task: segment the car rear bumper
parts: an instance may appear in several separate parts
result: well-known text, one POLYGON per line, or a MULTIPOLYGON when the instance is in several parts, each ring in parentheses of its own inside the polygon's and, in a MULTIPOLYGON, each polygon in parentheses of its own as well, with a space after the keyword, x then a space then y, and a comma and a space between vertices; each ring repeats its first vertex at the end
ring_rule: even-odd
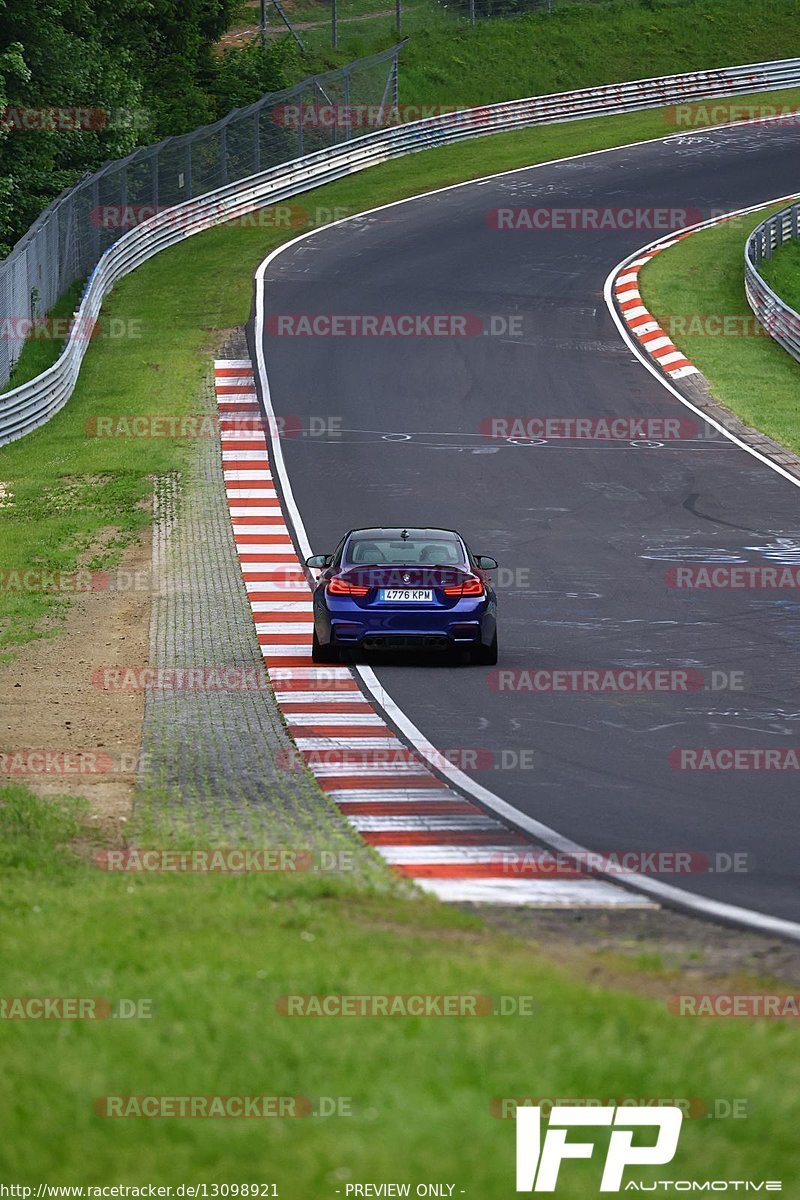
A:
MULTIPOLYGON (((366 650, 429 650, 433 651, 450 649, 456 644, 456 640, 445 634, 431 633, 427 634, 413 633, 408 634, 396 633, 367 633, 355 642, 351 639, 335 637, 335 642, 340 645, 354 644, 366 650)), ((469 644, 474 644, 476 637, 469 639, 469 644)))
POLYGON ((494 629, 494 618, 487 613, 452 616, 444 622, 438 614, 423 614, 423 620, 399 620, 400 614, 392 614, 386 618, 362 620, 354 619, 353 614, 331 615, 329 639, 338 645, 357 645, 366 649, 393 648, 424 648, 441 649, 459 645, 468 646, 483 641, 490 642, 494 629), (491 623, 491 631, 486 632, 491 623))
POLYGON ((320 643, 371 649, 401 649, 441 650, 460 646, 467 647, 481 643, 488 645, 493 638, 496 626, 495 604, 485 599, 461 599, 448 608, 439 606, 423 609, 375 607, 362 607, 348 598, 341 599, 317 594, 315 598, 315 625, 320 643))

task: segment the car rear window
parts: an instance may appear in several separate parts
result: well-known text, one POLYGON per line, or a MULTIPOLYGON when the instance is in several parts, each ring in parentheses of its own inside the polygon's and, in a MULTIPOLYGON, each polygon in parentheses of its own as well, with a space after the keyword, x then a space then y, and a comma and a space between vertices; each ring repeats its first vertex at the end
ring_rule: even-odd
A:
POLYGON ((427 565, 466 566, 463 548, 459 540, 452 534, 432 532, 423 536, 413 534, 404 539, 397 536, 384 536, 380 532, 369 532, 354 535, 349 539, 343 556, 346 563, 353 565, 427 565))

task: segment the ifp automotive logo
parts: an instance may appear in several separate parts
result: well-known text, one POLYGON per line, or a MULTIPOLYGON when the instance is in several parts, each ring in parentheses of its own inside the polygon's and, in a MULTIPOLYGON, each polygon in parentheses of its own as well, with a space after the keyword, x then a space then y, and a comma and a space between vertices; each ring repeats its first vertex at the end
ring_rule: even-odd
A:
POLYGON ((554 1193, 563 1161, 569 1159, 592 1159, 596 1145, 590 1141, 567 1141, 570 1127, 611 1127, 599 1188, 600 1192, 658 1191, 665 1195, 677 1192, 745 1192, 782 1191, 782 1180, 718 1179, 713 1180, 667 1179, 646 1182, 625 1176, 626 1167, 666 1165, 672 1161, 677 1151, 684 1112, 677 1104, 659 1103, 655 1107, 642 1108, 612 1105, 553 1105, 550 1109, 548 1126, 542 1138, 542 1107, 518 1105, 516 1112, 516 1192, 554 1193), (638 1130, 645 1130, 640 1139, 636 1137, 638 1130))
POLYGON ((516 1188, 518 1192, 555 1192, 562 1160, 592 1158, 595 1147, 590 1141, 568 1142, 567 1131, 571 1126, 588 1127, 613 1126, 599 1189, 602 1193, 621 1191, 625 1167, 635 1165, 661 1165, 671 1162, 677 1149, 683 1115, 681 1108, 673 1105, 650 1109, 636 1109, 613 1106, 583 1107, 571 1106, 552 1106, 548 1127, 543 1139, 541 1131, 541 1108, 520 1106, 517 1110, 517 1167, 516 1188), (644 1126, 656 1126, 659 1131, 653 1145, 634 1145, 634 1130, 644 1126))

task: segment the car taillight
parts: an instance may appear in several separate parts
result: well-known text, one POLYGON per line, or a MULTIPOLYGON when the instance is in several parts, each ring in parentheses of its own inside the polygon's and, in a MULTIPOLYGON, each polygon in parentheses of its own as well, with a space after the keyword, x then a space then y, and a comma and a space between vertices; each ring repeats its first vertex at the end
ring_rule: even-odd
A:
POLYGON ((364 597, 371 589, 367 586, 352 583, 339 577, 334 577, 327 583, 327 589, 330 594, 337 595, 346 595, 364 597))
POLYGON ((445 587, 443 590, 445 595, 450 596, 480 596, 484 594, 484 585, 481 579, 475 576, 469 576, 459 585, 445 587))

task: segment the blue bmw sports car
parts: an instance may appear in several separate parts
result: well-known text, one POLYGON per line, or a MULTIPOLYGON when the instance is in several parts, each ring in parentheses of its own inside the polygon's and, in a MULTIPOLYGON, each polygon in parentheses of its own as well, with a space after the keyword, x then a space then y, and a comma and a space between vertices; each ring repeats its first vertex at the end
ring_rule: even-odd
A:
POLYGON ((342 651, 380 649, 453 651, 466 652, 471 663, 492 664, 497 662, 496 596, 486 573, 499 566, 493 557, 472 554, 461 536, 453 530, 416 528, 368 528, 348 531, 334 553, 309 557, 305 565, 322 571, 313 593, 313 661, 320 663, 339 662, 342 651))

